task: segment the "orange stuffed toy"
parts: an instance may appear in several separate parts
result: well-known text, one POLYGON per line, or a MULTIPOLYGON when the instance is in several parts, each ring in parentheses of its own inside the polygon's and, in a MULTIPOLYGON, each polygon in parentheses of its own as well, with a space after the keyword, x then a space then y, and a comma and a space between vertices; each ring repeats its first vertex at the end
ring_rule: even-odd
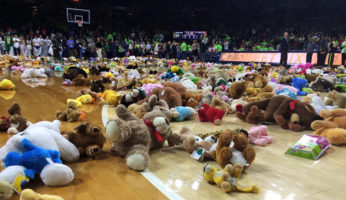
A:
POLYGON ((346 123, 344 123, 346 120, 346 110, 344 109, 335 109, 333 110, 324 110, 320 111, 320 116, 325 120, 318 120, 314 121, 311 125, 312 129, 315 130, 314 134, 324 136, 331 144, 335 145, 339 145, 346 144, 346 123))

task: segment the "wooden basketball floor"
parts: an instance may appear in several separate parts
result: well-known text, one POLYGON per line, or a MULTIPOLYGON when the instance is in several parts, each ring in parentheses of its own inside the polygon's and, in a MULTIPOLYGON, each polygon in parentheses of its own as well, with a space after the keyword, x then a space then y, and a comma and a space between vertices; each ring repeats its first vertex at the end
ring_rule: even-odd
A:
MULTIPOLYGON (((260 189, 259 194, 247 194, 237 193, 225 194, 216 186, 210 185, 203 180, 202 171, 203 164, 192 159, 189 154, 183 151, 172 153, 157 151, 151 151, 152 163, 145 175, 159 181, 154 186, 140 173, 128 169, 125 165, 123 159, 109 154, 111 145, 108 140, 103 150, 107 157, 102 160, 83 160, 79 162, 68 164, 73 170, 75 174, 75 180, 68 186, 55 188, 47 187, 39 180, 29 183, 29 187, 41 193, 57 194, 68 200, 79 200, 100 199, 104 200, 125 199, 167 199, 166 192, 171 199, 244 199, 272 200, 317 199, 345 199, 346 193, 346 148, 333 146, 326 154, 316 161, 285 155, 285 151, 304 134, 312 133, 308 131, 298 133, 284 130, 275 125, 269 127, 269 134, 275 138, 274 143, 265 147, 255 146, 257 153, 256 159, 252 165, 242 177, 240 181, 240 185, 251 185, 256 184, 260 189)), ((22 115, 32 122, 46 120, 51 121, 55 119, 55 110, 66 108, 66 99, 72 97, 79 88, 75 87, 62 87, 62 78, 47 79, 46 86, 32 87, 25 84, 18 78, 10 77, 16 86, 16 91, 0 91, 0 116, 7 116, 7 108, 14 102, 18 102, 22 108, 22 115)), ((201 133, 228 128, 240 128, 249 129, 251 125, 240 121, 233 115, 226 115, 221 126, 215 126, 210 123, 202 123, 197 120, 184 122, 172 123, 173 130, 177 132, 185 125, 189 127, 196 133, 201 133)), ((87 112, 85 119, 103 127, 102 116, 109 119, 115 117, 114 107, 108 106, 103 109, 97 105, 90 105, 82 108, 87 112)), ((64 122, 60 130, 71 130, 80 123, 69 123, 64 122)), ((10 136, 5 133, 0 133, 0 145, 3 145, 10 136)), ((1 77, 8 77, 7 73, 0 76, 1 77)), ((17 195, 11 199, 20 199, 17 195)), ((217 165, 214 161, 209 163, 217 165)))

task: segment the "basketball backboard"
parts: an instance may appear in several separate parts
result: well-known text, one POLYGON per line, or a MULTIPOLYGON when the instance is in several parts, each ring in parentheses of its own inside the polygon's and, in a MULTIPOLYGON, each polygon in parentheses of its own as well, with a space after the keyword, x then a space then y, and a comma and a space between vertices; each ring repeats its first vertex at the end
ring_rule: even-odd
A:
POLYGON ((68 23, 75 23, 80 24, 78 23, 82 22, 82 24, 90 24, 90 10, 88 9, 84 9, 70 8, 66 8, 66 12, 67 20, 68 23))

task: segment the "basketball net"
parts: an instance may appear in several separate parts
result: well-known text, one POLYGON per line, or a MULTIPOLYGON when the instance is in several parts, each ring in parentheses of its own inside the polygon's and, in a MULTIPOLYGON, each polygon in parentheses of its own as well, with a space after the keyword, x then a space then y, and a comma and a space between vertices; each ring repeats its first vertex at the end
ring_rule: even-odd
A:
POLYGON ((78 27, 82 27, 83 21, 81 20, 77 20, 78 27))

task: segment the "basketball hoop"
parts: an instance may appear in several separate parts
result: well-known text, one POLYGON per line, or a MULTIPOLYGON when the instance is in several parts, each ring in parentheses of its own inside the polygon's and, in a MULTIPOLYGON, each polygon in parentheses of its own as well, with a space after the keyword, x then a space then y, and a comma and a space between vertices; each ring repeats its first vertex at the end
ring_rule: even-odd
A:
POLYGON ((78 27, 82 27, 83 21, 84 20, 76 20, 76 21, 78 25, 78 27))

